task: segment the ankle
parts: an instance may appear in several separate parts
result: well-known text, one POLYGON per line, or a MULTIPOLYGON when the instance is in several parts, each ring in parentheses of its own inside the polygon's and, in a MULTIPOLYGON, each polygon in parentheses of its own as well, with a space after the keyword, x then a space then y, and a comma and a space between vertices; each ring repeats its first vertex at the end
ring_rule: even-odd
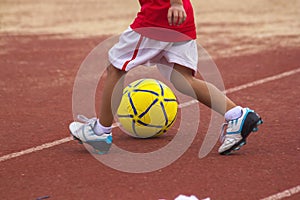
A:
POLYGON ((244 109, 240 106, 237 106, 227 111, 224 116, 227 122, 228 121, 233 120, 241 117, 242 115, 242 109, 244 109))
POLYGON ((100 134, 104 133, 108 134, 111 133, 112 127, 113 126, 107 126, 109 127, 103 126, 100 122, 98 118, 95 124, 94 129, 94 130, 96 134, 100 134))

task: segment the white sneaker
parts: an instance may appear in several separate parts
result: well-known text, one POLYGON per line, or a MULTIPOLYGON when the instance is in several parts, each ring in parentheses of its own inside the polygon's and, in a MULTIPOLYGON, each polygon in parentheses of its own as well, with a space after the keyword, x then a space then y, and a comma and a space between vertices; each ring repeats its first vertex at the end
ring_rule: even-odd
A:
POLYGON ((257 113, 252 110, 248 108, 243 108, 242 111, 242 115, 240 118, 228 121, 227 123, 223 124, 222 128, 221 139, 222 144, 219 149, 218 152, 223 155, 227 155, 229 154, 234 150, 239 150, 242 146, 246 144, 246 139, 249 135, 251 132, 255 132, 258 130, 257 126, 263 123, 262 119, 261 118, 257 113), (226 124, 227 126, 226 133, 224 137, 224 131, 226 124))
POLYGON ((88 144, 91 145, 98 154, 104 154, 108 153, 112 143, 112 132, 108 133, 96 134, 94 131, 94 127, 97 120, 98 119, 94 118, 89 119, 82 115, 78 115, 78 119, 84 122, 74 122, 70 123, 69 128, 70 132, 74 139, 80 141, 78 142, 82 144, 83 142, 88 144))

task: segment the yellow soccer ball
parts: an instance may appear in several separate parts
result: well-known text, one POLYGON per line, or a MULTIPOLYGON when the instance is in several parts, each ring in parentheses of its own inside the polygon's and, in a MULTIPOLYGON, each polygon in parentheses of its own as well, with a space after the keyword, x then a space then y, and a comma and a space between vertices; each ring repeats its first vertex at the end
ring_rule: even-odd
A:
POLYGON ((126 131, 130 135, 134 137, 142 138, 146 138, 158 136, 163 135, 173 124, 177 116, 178 104, 176 97, 171 89, 163 83, 157 80, 153 79, 140 79, 129 84, 123 91, 123 95, 119 106, 117 112, 117 116, 122 129, 126 131))

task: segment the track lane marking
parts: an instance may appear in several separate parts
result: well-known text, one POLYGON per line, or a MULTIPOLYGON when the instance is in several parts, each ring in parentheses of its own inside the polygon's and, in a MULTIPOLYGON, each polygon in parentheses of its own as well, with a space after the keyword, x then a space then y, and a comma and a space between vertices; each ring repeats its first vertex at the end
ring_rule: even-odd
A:
MULTIPOLYGON (((296 74, 300 72, 300 68, 299 68, 292 70, 288 71, 275 75, 264 78, 251 82, 241 85, 236 87, 230 88, 224 91, 223 92, 227 94, 239 91, 248 88, 263 84, 268 82, 277 80, 296 74)), ((73 140, 72 136, 61 139, 34 147, 28 149, 13 153, 8 154, 0 157, 0 162, 2 162, 8 160, 28 154, 39 151, 59 145, 70 141, 73 140)), ((193 100, 186 102, 179 105, 179 108, 181 108, 189 106, 198 102, 197 100, 193 100)), ((119 126, 116 122, 113 126, 113 128, 119 126)))
POLYGON ((300 192, 300 185, 298 185, 296 186, 291 188, 275 194, 265 198, 261 199, 262 200, 279 200, 287 197, 291 197, 291 196, 296 194, 300 192))
POLYGON ((228 89, 224 91, 227 95, 227 93, 232 93, 241 90, 251 87, 252 87, 263 84, 268 82, 273 81, 287 77, 295 74, 300 72, 300 68, 295 69, 290 71, 288 71, 275 75, 261 79, 248 83, 235 87, 228 89))
POLYGON ((73 138, 71 136, 62 139, 53 141, 54 142, 45 143, 41 145, 24 150, 17 152, 5 155, 0 157, 0 162, 1 162, 17 157, 28 154, 45 149, 55 146, 71 141, 73 138))

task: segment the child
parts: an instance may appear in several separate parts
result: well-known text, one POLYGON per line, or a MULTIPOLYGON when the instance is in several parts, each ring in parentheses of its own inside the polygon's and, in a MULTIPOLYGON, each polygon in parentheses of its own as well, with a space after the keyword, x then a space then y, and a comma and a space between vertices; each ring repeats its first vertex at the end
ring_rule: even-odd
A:
MULTIPOLYGON (((262 121, 258 114, 248 108, 243 108, 237 105, 223 94, 221 91, 211 84, 194 77, 197 67, 198 57, 196 40, 196 31, 193 10, 190 0, 139 0, 141 9, 134 21, 126 31, 124 31, 120 37, 119 42, 112 47, 109 52, 109 59, 111 63, 107 68, 107 77, 104 86, 100 108, 100 119, 94 118, 90 119, 84 118, 80 119, 85 123, 77 122, 72 122, 69 127, 71 132, 75 139, 89 144, 100 152, 107 152, 112 142, 112 134, 113 112, 111 106, 113 89, 114 91, 115 87, 120 94, 123 88, 117 84, 119 80, 122 80, 127 71, 140 65, 145 64, 152 60, 159 60, 168 66, 171 67, 172 71, 169 77, 171 82, 178 91, 195 98, 200 102, 211 108, 224 116, 228 126, 227 127, 223 142, 218 151, 221 154, 228 154, 244 145, 248 136, 252 131, 256 131, 257 127, 262 121), (147 46, 155 47, 147 51, 147 46), (212 104, 211 96, 215 97, 212 104), (171 34, 177 32, 180 34, 171 34)), ((113 99, 117 105, 121 99, 113 99)))

